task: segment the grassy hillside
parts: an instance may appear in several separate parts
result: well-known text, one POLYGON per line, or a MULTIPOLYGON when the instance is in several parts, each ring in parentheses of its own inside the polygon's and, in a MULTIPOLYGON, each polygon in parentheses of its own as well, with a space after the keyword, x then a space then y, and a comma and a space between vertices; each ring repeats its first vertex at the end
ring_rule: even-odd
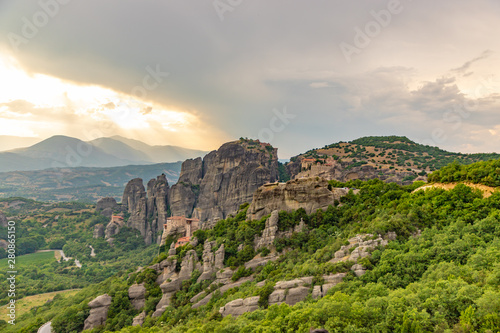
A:
MULTIPOLYGON (((66 290, 48 293, 31 296, 26 297, 16 302, 16 315, 21 316, 31 311, 35 312, 37 308, 54 299, 54 296, 63 297, 73 296, 80 291, 77 289, 73 290, 66 290)), ((0 309, 0 318, 7 318, 8 310, 7 306, 2 306, 0 309)))
MULTIPOLYGON (((96 213, 93 206, 81 203, 59 203, 49 204, 21 198, 0 199, 0 209, 9 219, 16 221, 16 268, 18 272, 16 296, 20 299, 26 296, 68 289, 80 288, 103 281, 121 270, 145 265, 157 253, 158 249, 157 245, 145 246, 142 237, 138 237, 138 231, 125 228, 115 237, 114 246, 110 246, 104 239, 93 239, 92 234, 94 225, 98 223, 108 224, 108 218, 96 213), (32 253, 43 249, 63 249, 66 255, 78 259, 82 264, 81 268, 76 267, 73 260, 57 263, 53 252, 32 253), (90 246, 95 249, 96 256, 92 258, 90 246)), ((0 259, 0 305, 6 304, 8 287, 6 278, 7 264, 6 259, 0 259)), ((7 228, 0 227, 0 239, 7 239, 7 228)), ((0 258, 6 258, 5 249, 0 249, 0 258)))
POLYGON ((379 137, 366 137, 354 140, 350 142, 339 142, 317 149, 313 149, 294 158, 324 158, 329 156, 333 156, 339 161, 346 162, 353 165, 360 165, 365 164, 372 165, 381 169, 388 168, 392 168, 398 171, 413 171, 417 173, 427 173, 438 169, 456 161, 461 164, 468 164, 480 161, 500 158, 500 154, 465 154, 449 152, 440 149, 436 147, 418 144, 405 137, 399 136, 383 136, 379 137))
MULTIPOLYGON (((254 269, 241 269, 243 264, 255 255, 252 246, 254 237, 263 231, 265 218, 259 221, 245 221, 246 205, 242 206, 239 214, 217 223, 214 229, 196 232, 200 243, 195 249, 199 253, 204 241, 215 240, 216 246, 225 243, 225 264, 236 269, 233 278, 250 275, 255 279, 223 293, 215 293, 208 304, 192 310, 189 299, 203 290, 211 290, 207 282, 197 283, 196 278, 200 275, 196 271, 174 296, 171 305, 159 319, 150 317, 159 299, 158 288, 153 282, 157 274, 151 269, 138 274, 125 270, 97 285, 83 289, 73 300, 57 300, 39 309, 37 315, 22 321, 26 328, 50 320, 58 332, 68 332, 81 329, 89 310, 86 304, 97 295, 107 293, 113 297, 112 310, 104 327, 93 332, 308 332, 311 327, 325 328, 330 332, 500 332, 500 193, 496 191, 484 198, 481 192, 461 184, 447 190, 437 188, 414 192, 422 183, 405 186, 371 180, 342 183, 331 181, 331 186, 354 187, 360 190, 358 195, 350 194, 342 198, 340 204, 307 216, 302 209, 291 213, 280 212, 278 230, 287 230, 303 220, 307 227, 289 238, 276 239, 271 249, 263 249, 262 252, 276 251, 282 255, 278 260, 254 269), (277 282, 312 275, 313 286, 321 284, 323 274, 347 273, 344 281, 331 289, 325 297, 315 300, 309 296, 294 306, 285 304, 268 306, 268 293, 277 282), (353 235, 368 233, 385 236, 388 232, 395 232, 398 238, 384 247, 377 247, 360 263, 368 270, 359 278, 350 269, 351 263, 330 263, 337 250, 353 235), (146 281, 148 292, 145 310, 148 316, 142 328, 130 328, 132 318, 140 312, 133 309, 126 295, 129 285, 146 281), (220 317, 219 308, 233 299, 259 296, 260 309, 237 317, 220 317), (238 251, 239 244, 243 244, 243 249, 238 251)), ((185 246, 177 252, 179 261, 189 248, 185 246)), ((162 253, 153 263, 163 259, 167 256, 162 253)))
MULTIPOLYGON (((54 256, 54 251, 48 251, 46 252, 41 252, 24 255, 18 256, 16 258, 16 268, 23 269, 35 265, 44 265, 45 263, 49 263, 56 260, 55 254, 54 256)), ((7 258, 0 259, 0 268, 6 270, 8 266, 7 259, 7 258)))

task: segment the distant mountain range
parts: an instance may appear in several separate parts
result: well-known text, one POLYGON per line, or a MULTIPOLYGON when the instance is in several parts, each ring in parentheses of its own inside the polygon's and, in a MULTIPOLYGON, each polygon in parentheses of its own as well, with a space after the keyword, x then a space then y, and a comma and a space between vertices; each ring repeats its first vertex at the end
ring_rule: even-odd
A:
MULTIPOLYGON (((193 158, 204 156, 207 152, 199 150, 195 150, 174 146, 151 146, 139 141, 117 136, 101 138, 87 142, 71 137, 58 135, 54 136, 28 147, 13 149, 8 151, 0 152, 0 172, 41 170, 51 168, 96 167, 114 167, 130 165, 144 165, 160 163, 171 163, 193 158)), ((3 139, 7 141, 9 137, 0 137, 0 145, 3 139)))

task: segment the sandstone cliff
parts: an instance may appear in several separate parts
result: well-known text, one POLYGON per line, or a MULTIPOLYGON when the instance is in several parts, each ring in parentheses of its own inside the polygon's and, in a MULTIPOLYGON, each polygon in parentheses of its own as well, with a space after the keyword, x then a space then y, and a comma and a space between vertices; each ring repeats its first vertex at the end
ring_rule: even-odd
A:
POLYGON ((241 140, 227 143, 221 146, 217 151, 213 151, 202 159, 188 160, 183 163, 179 182, 173 186, 170 192, 170 203, 172 215, 183 215, 196 217, 203 222, 208 222, 206 226, 237 212, 240 205, 251 201, 253 194, 258 187, 266 183, 276 181, 278 174, 277 150, 269 145, 253 140, 241 140))
POLYGON ((131 214, 127 222, 127 226, 139 230, 144 238, 147 244, 160 241, 160 234, 168 216, 183 216, 197 218, 203 223, 202 227, 209 228, 217 221, 237 212, 241 204, 251 201, 255 192, 261 185, 276 181, 278 177, 278 167, 277 150, 268 144, 246 139, 239 140, 222 145, 218 150, 211 152, 202 159, 198 158, 184 161, 178 183, 170 188, 164 175, 149 181, 146 192, 141 178, 132 179, 126 186, 122 200, 122 207, 131 214))
POLYGON ((329 205, 333 205, 335 201, 348 193, 349 189, 337 188, 329 189, 328 183, 325 179, 317 177, 318 178, 297 179, 289 181, 285 183, 276 183, 263 185, 254 193, 253 198, 247 213, 247 219, 255 220, 269 214, 274 210, 279 211, 283 210, 290 211, 302 208, 309 214, 313 213, 318 209, 327 209, 329 205))
POLYGON ((130 214, 127 224, 128 227, 139 230, 147 245, 153 242, 159 242, 164 224, 168 215, 168 200, 169 186, 165 175, 163 174, 154 179, 151 179, 148 183, 146 192, 143 184, 143 180, 139 178, 132 179, 126 186, 124 192, 122 200, 122 204, 130 214))

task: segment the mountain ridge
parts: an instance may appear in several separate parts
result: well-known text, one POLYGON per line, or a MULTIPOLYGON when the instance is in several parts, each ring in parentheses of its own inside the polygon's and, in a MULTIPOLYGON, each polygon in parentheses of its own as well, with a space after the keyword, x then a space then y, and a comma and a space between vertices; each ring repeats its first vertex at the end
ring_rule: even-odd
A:
POLYGON ((86 142, 76 138, 60 135, 55 135, 28 147, 18 148, 0 152, 0 172, 42 170, 57 167, 61 168, 76 167, 113 167, 142 164, 171 163, 182 161, 189 158, 193 158, 205 155, 206 151, 188 149, 176 146, 151 146, 139 141, 116 136, 112 138, 101 138, 86 142), (127 142, 133 142, 138 149, 130 146, 127 142))

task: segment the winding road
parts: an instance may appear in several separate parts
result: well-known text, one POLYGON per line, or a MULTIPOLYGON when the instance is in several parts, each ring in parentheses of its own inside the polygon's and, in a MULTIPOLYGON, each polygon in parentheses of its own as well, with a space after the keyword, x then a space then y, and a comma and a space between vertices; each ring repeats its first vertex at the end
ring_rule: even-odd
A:
POLYGON ((47 322, 38 329, 38 333, 50 333, 52 332, 51 323, 52 322, 47 322))

